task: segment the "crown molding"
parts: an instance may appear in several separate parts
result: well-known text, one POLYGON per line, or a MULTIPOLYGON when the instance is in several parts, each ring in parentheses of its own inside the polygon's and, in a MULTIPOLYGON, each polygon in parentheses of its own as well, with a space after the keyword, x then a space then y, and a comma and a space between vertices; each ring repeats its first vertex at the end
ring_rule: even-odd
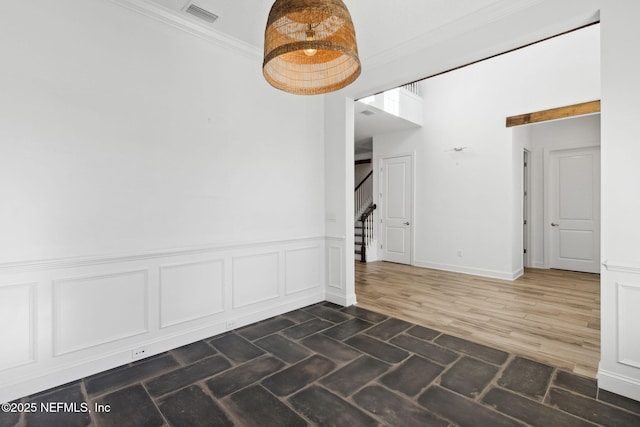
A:
POLYGON ((261 58, 263 52, 259 48, 236 38, 227 35, 214 29, 205 27, 193 21, 185 16, 178 15, 175 11, 154 3, 144 0, 109 0, 110 2, 141 14, 155 20, 166 24, 220 46, 240 53, 252 59, 261 58))

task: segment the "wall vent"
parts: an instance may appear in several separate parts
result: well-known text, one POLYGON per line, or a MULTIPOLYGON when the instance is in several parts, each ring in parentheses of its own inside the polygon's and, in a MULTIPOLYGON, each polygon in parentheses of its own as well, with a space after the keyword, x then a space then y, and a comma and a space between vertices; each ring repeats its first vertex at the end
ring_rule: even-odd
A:
POLYGON ((209 23, 212 23, 218 19, 218 15, 204 9, 192 3, 186 8, 185 12, 190 14, 209 23))
POLYGON ((364 110, 360 112, 362 113, 361 114, 368 116, 370 116, 376 114, 372 111, 368 110, 364 110))

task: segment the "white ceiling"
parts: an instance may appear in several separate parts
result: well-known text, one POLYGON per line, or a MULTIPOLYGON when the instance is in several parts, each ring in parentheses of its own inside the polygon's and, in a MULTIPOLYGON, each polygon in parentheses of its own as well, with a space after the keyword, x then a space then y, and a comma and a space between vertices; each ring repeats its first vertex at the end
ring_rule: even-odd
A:
POLYGON ((407 120, 361 102, 356 102, 354 107, 355 111, 354 117, 355 137, 355 153, 360 154, 372 151, 372 136, 405 130, 418 128, 418 125, 407 120))

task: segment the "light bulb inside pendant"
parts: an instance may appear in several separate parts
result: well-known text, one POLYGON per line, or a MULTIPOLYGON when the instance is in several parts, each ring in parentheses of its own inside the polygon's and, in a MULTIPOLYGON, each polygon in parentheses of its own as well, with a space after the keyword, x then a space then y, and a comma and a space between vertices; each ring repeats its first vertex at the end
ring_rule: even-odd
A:
MULTIPOLYGON (((309 27, 306 33, 306 40, 309 41, 314 41, 315 32, 313 30, 311 24, 308 24, 309 27)), ((310 57, 314 56, 317 52, 317 49, 314 49, 310 48, 308 49, 304 49, 305 56, 306 55, 310 57)))

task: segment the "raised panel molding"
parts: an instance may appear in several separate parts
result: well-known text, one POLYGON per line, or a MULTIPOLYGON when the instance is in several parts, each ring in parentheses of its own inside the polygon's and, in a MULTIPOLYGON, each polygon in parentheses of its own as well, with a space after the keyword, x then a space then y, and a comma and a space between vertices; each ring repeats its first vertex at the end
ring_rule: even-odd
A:
POLYGON ((36 301, 35 294, 36 283, 29 283, 25 284, 16 284, 4 286, 0 286, 0 330, 0 340, 2 347, 0 354, 0 371, 25 364, 32 363, 35 359, 34 353, 35 343, 35 305, 36 301))
POLYGON ((285 294, 288 295, 320 287, 322 278, 321 272, 322 264, 321 247, 318 245, 307 247, 285 250, 285 294))
POLYGON ((637 309, 640 305, 640 264, 634 263, 605 260, 602 264, 603 268, 601 272, 601 311, 602 315, 601 328, 601 358, 597 376, 598 380, 598 386, 603 389, 636 400, 640 400, 640 342, 638 338, 640 334, 640 313, 637 309))
POLYGON ((236 256, 232 258, 232 287, 233 291, 232 300, 232 304, 233 308, 240 308, 245 307, 274 299, 279 297, 279 286, 280 252, 268 252, 250 255, 236 256))
MULTIPOLYGON (((237 328, 328 299, 327 286, 327 245, 335 246, 338 253, 344 254, 344 237, 311 236, 298 238, 103 255, 0 263, 0 319, 3 324, 20 325, 18 329, 1 329, 0 338, 0 402, 12 400, 132 362, 133 349, 145 348, 150 356, 222 333, 232 327, 237 328)), ((340 286, 345 266, 339 264, 333 278, 340 286)), ((340 289, 331 295, 341 296, 340 289)))
POLYGON ((224 260, 218 259, 160 266, 160 327, 163 328, 221 313, 224 309, 224 260))
POLYGON ((618 362, 636 368, 640 368, 640 336, 640 311, 637 310, 640 305, 640 285, 616 282, 617 288, 617 294, 618 334, 617 338, 618 342, 618 362))
POLYGON ((327 250, 328 254, 327 256, 328 264, 328 278, 327 283, 329 287, 339 289, 344 289, 343 282, 343 248, 340 246, 329 245, 327 250))
POLYGON ((68 353, 104 344, 148 332, 148 270, 137 270, 111 274, 53 280, 53 317, 54 355, 58 356, 68 353))

